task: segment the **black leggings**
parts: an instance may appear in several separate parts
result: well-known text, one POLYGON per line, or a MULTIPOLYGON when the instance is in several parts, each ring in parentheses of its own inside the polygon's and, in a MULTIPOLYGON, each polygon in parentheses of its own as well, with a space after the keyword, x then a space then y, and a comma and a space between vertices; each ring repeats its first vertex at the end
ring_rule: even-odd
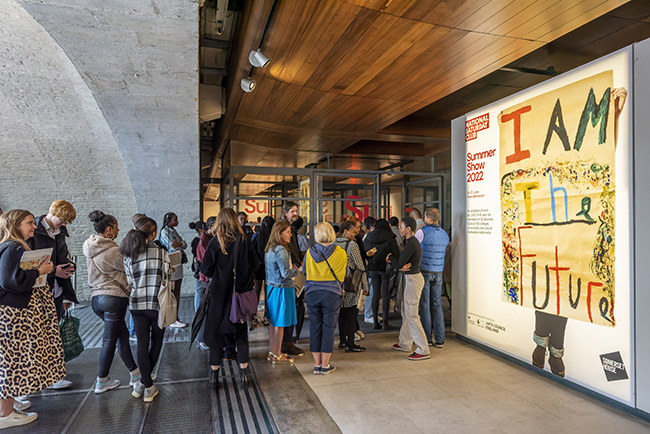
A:
MULTIPOLYGON (((182 278, 177 280, 174 283, 174 294, 177 304, 177 306, 180 306, 180 296, 182 284, 182 278)), ((179 320, 178 313, 178 309, 177 311, 177 318, 175 319, 179 320)))
POLYGON ((120 357, 129 371, 135 370, 137 366, 133 358, 129 342, 129 335, 127 327, 125 323, 125 317, 128 306, 129 299, 125 297, 120 297, 108 295, 97 295, 92 298, 92 308, 95 314, 104 321, 104 329, 102 349, 100 353, 100 360, 98 377, 103 378, 108 376, 114 357, 116 346, 117 346, 120 357))
POLYGON ((567 321, 567 318, 550 314, 537 310, 535 312, 535 334, 540 337, 550 337, 549 342, 550 346, 561 351, 564 347, 564 339, 567 321))
POLYGON ((348 308, 341 307, 339 314, 339 328, 340 342, 348 348, 354 348, 354 343, 355 333, 357 329, 356 324, 356 320, 358 312, 357 306, 347 307, 348 308))
POLYGON ((379 298, 382 297, 382 312, 384 324, 388 324, 388 316, 390 299, 389 288, 389 282, 386 276, 386 273, 382 271, 369 271, 372 290, 372 304, 374 323, 378 325, 379 298))
MULTIPOLYGON (((237 332, 234 334, 223 335, 221 338, 221 342, 226 346, 232 348, 234 342, 236 346, 238 363, 249 363, 249 351, 248 328, 248 323, 238 323, 233 325, 237 332)), ((213 366, 220 366, 224 353, 224 348, 216 348, 210 347, 209 364, 213 366)))
POLYGON ((141 376, 141 381, 145 387, 151 387, 153 383, 151 376, 152 371, 156 364, 163 344, 164 329, 158 327, 158 310, 131 310, 131 314, 134 322, 135 331, 137 339, 137 361, 140 368, 141 376))

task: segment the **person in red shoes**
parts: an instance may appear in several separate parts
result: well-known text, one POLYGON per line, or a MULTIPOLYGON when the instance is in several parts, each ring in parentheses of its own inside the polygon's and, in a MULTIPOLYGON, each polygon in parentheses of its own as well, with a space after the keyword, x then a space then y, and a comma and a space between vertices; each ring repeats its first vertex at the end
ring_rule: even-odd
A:
POLYGON ((422 258, 422 250, 419 242, 414 236, 417 229, 416 221, 411 217, 405 217, 400 224, 400 233, 405 239, 405 246, 403 251, 398 255, 389 254, 385 260, 404 273, 405 284, 400 303, 401 308, 402 322, 399 335, 399 342, 393 345, 393 349, 411 353, 407 358, 415 361, 429 359, 430 354, 426 336, 420 320, 418 311, 421 294, 424 286, 424 279, 420 270, 420 266, 422 258), (416 348, 411 354, 412 346, 415 342, 416 348))

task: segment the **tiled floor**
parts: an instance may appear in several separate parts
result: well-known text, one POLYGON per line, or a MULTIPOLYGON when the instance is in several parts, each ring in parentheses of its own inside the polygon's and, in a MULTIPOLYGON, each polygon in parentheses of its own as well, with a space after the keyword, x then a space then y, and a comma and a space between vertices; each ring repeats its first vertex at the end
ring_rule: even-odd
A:
POLYGON ((331 359, 337 370, 328 376, 313 376, 313 360, 307 355, 299 359, 295 365, 343 433, 407 432, 412 433, 538 433, 549 434, 572 433, 650 433, 650 424, 583 395, 535 373, 478 349, 449 335, 444 349, 432 349, 432 359, 417 362, 408 360, 407 354, 390 349, 397 338, 397 332, 369 335, 361 342, 368 350, 363 353, 336 352, 331 359))

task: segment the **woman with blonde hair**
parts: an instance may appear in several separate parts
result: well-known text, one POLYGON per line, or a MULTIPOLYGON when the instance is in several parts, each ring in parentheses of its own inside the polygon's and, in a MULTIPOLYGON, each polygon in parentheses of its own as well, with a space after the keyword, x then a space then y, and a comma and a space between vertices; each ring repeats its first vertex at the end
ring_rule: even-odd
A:
POLYGON ((265 262, 267 290, 266 294, 268 307, 267 316, 270 322, 269 331, 270 350, 267 357, 270 362, 274 364, 285 362, 293 363, 294 359, 286 354, 281 354, 281 346, 283 338, 284 328, 296 324, 297 320, 295 297, 295 286, 294 277, 298 276, 299 270, 296 264, 292 264, 288 247, 292 236, 292 228, 288 222, 282 220, 273 225, 268 242, 265 248, 265 262))
POLYGON ((234 291, 241 293, 253 288, 254 274, 260 264, 252 244, 244 234, 235 212, 232 208, 223 208, 219 213, 212 229, 213 238, 208 243, 201 266, 201 273, 210 279, 210 300, 204 328, 204 341, 210 348, 209 362, 211 369, 209 387, 216 391, 219 387, 218 375, 225 346, 234 339, 237 349, 237 356, 240 368, 241 387, 246 388, 249 384, 248 362, 249 358, 248 325, 245 321, 234 323, 230 321, 231 302, 234 291), (233 270, 237 273, 235 278, 233 270))
POLYGON ((310 247, 305 256, 302 270, 306 278, 304 289, 306 293, 307 308, 310 321, 310 349, 315 361, 314 375, 327 375, 335 370, 334 365, 330 364, 330 360, 334 344, 334 335, 340 305, 347 264, 347 256, 345 250, 334 243, 336 236, 333 228, 329 223, 321 222, 314 227, 314 239, 317 244, 310 247))
POLYGON ((10 211, 0 216, 0 355, 0 429, 27 424, 37 419, 37 413, 26 413, 18 409, 18 404, 22 404, 22 409, 28 408, 31 403, 14 401, 14 398, 36 392, 49 386, 64 378, 65 374, 62 346, 56 318, 56 311, 52 294, 46 282, 42 286, 34 287, 39 276, 49 274, 53 269, 53 263, 48 259, 33 269, 21 269, 21 262, 24 252, 30 249, 25 241, 32 237, 36 226, 33 215, 29 211, 16 209, 10 211))

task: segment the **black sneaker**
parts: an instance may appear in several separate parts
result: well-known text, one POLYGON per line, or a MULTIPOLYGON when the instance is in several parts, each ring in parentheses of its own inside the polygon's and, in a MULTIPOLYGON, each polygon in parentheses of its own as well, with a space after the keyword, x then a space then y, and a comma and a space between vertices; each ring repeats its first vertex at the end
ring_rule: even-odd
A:
POLYGON ((353 347, 347 347, 345 348, 345 352, 362 352, 366 350, 366 348, 358 345, 354 345, 353 347))
POLYGON ((343 349, 345 348, 345 344, 344 342, 340 342, 338 345, 338 349, 343 349))
POLYGON ((300 356, 304 355, 304 351, 293 343, 289 343, 282 346, 282 353, 285 353, 289 355, 296 356, 300 356))

